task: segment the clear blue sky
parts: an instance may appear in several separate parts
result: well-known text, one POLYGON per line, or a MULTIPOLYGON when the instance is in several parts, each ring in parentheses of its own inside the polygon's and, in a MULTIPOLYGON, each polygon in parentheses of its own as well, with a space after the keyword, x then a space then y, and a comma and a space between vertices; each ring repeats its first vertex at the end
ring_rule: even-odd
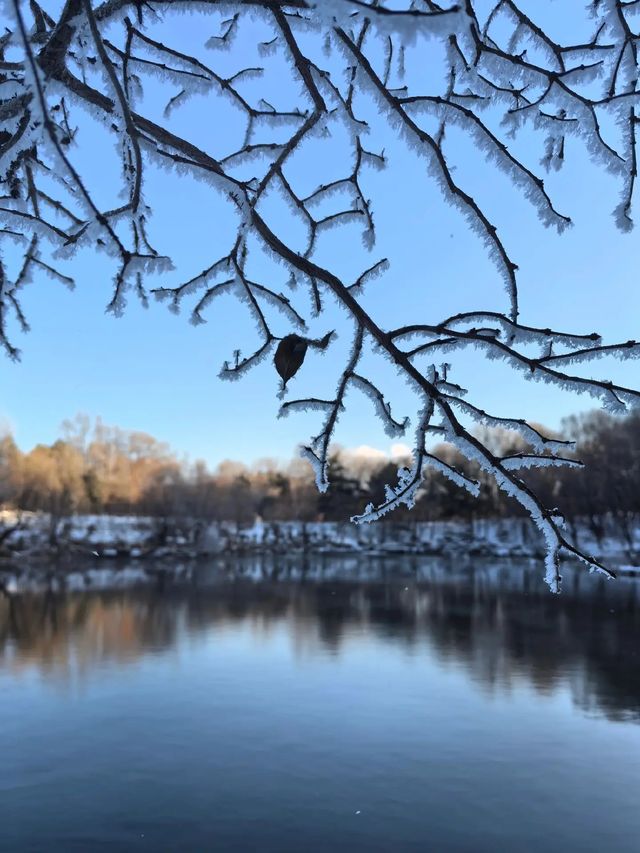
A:
MULTIPOLYGON (((125 316, 117 320, 103 312, 110 297, 111 268, 105 260, 85 252, 71 266, 78 285, 74 294, 43 277, 26 287, 23 306, 33 329, 27 336, 13 335, 24 353, 18 365, 0 358, 0 419, 9 423, 22 449, 56 438, 62 420, 82 411, 127 428, 147 431, 193 459, 202 458, 212 465, 227 457, 249 461, 266 456, 291 457, 298 444, 319 430, 317 414, 276 420, 278 378, 269 360, 240 382, 222 383, 217 376, 222 362, 237 347, 248 353, 258 338, 245 306, 225 297, 214 304, 205 326, 191 327, 187 311, 177 317, 155 301, 145 312, 132 296, 125 316)), ((545 180, 560 209, 573 217, 576 226, 560 237, 542 227, 533 209, 481 155, 452 132, 449 150, 457 176, 492 215, 513 258, 520 264, 521 321, 581 332, 600 331, 608 341, 640 337, 639 233, 619 234, 610 215, 619 198, 617 181, 590 163, 579 142, 569 142, 567 167, 545 180)), ((473 235, 460 214, 445 205, 422 160, 380 130, 371 135, 372 150, 386 145, 391 162, 386 172, 367 172, 367 191, 374 200, 380 247, 370 258, 362 249, 357 228, 331 233, 321 245, 321 257, 340 273, 355 275, 383 254, 391 257, 391 271, 368 286, 366 304, 383 324, 439 320, 457 310, 505 307, 502 284, 479 239, 473 235)), ((162 279, 170 284, 189 278, 212 260, 213 244, 232 227, 225 207, 210 189, 187 178, 149 169, 146 186, 148 200, 158 199, 152 232, 159 247, 170 245, 177 271, 162 279)), ((507 368, 473 353, 455 360, 453 378, 472 390, 471 400, 497 414, 513 414, 557 428, 564 415, 594 406, 587 398, 568 395, 510 374, 507 368)), ((330 305, 327 318, 312 325, 313 334, 336 328, 340 336, 324 356, 311 355, 290 387, 299 396, 328 394, 336 383, 350 334, 336 307, 330 305)), ((228 153, 238 117, 203 109, 203 98, 186 110, 183 125, 215 154, 228 153)), ((370 445, 384 450, 391 446, 365 400, 353 392, 336 438, 344 446, 370 445)), ((112 145, 104 131, 83 126, 78 162, 95 176, 98 193, 108 194, 116 180, 112 145)), ((408 390, 387 365, 371 359, 371 369, 389 392, 395 413, 415 415, 415 404, 408 390)), ((639 362, 599 364, 592 368, 625 384, 640 386, 639 362)), ((175 18, 171 30, 186 46, 203 41, 202 28, 185 18, 175 18)), ((522 137, 517 150, 534 166, 541 156, 540 140, 522 137)), ((296 165, 298 179, 323 178, 326 163, 309 161, 296 165)), ((283 289, 287 273, 264 263, 259 273, 283 289)), ((225 61, 238 66, 254 59, 242 41, 225 61)), ((287 77, 280 67, 267 86, 279 88, 287 77)), ((277 229, 287 229, 286 213, 274 213, 277 229)), ((303 294, 298 304, 309 309, 303 294)), ((281 335, 290 330, 280 323, 281 335)))

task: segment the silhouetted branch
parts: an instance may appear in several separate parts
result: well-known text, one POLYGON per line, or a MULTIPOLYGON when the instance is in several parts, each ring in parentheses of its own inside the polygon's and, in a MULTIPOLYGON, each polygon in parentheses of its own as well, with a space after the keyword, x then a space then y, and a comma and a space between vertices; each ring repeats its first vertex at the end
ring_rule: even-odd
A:
MULTIPOLYGON (((200 178, 226 203, 236 236, 196 275, 152 289, 175 310, 192 297, 191 322, 202 323, 213 301, 223 295, 241 300, 256 323, 258 337, 245 356, 239 346, 221 368, 223 378, 237 378, 266 357, 293 329, 307 329, 307 310, 283 289, 302 282, 317 317, 330 293, 354 326, 355 340, 331 400, 309 395, 282 405, 281 414, 309 407, 324 412, 324 426, 303 452, 315 465, 319 487, 327 487, 329 451, 349 387, 366 392, 390 433, 400 436, 409 422, 391 417, 391 404, 359 362, 367 348, 385 355, 416 393, 418 418, 413 461, 383 504, 364 513, 370 519, 415 498, 428 465, 475 493, 477 484, 463 472, 435 458, 427 446, 429 436, 445 437, 528 510, 546 537, 548 580, 558 589, 560 552, 580 556, 561 529, 561 522, 516 474, 516 463, 556 465, 568 460, 555 454, 561 448, 518 417, 495 417, 477 406, 439 363, 448 352, 469 348, 503 360, 526 377, 589 394, 619 412, 640 401, 639 391, 572 370, 602 356, 637 357, 640 347, 635 341, 604 345, 599 337, 525 325, 519 315, 517 264, 511 247, 481 202, 457 175, 447 147, 448 127, 455 126, 482 155, 481 169, 499 168, 530 201, 543 223, 560 231, 570 224, 570 211, 560 211, 540 171, 563 166, 568 136, 580 136, 593 160, 621 181, 621 200, 614 213, 621 230, 631 229, 637 184, 638 62, 637 3, 609 0, 592 1, 593 36, 563 43, 537 22, 533 9, 514 0, 388 3, 383 0, 245 0, 141 4, 132 0, 67 0, 55 18, 37 4, 10 0, 6 33, 0 39, 0 122, 0 234, 24 260, 16 279, 0 269, 0 343, 12 358, 19 354, 9 339, 9 324, 27 328, 19 291, 36 270, 70 284, 57 262, 83 248, 113 257, 117 264, 109 310, 122 313, 129 289, 145 302, 147 277, 171 270, 170 258, 158 253, 144 177, 149 165, 168 167, 200 178), (365 285, 376 275, 389 287, 393 270, 386 259, 364 259, 348 285, 319 257, 331 228, 360 228, 365 252, 376 246, 376 200, 366 196, 366 170, 388 167, 386 154, 364 140, 379 129, 364 118, 364 103, 374 103, 377 121, 419 153, 447 203, 458 209, 483 240, 508 291, 503 311, 475 310, 447 318, 417 317, 415 324, 388 330, 364 308, 365 285), (87 115, 113 137, 121 158, 121 200, 109 207, 98 201, 93 175, 78 168, 76 131, 87 115), (213 154, 181 121, 183 105, 196 96, 204 99, 213 124, 219 104, 231 105, 243 119, 240 137, 226 150, 213 154), (159 38, 163 15, 169 24, 174 8, 214 22, 208 55, 159 38), (522 433, 535 449, 514 461, 494 455, 455 414, 522 433), (292 164, 339 127, 348 139, 335 168, 317 162, 306 186, 292 164), (406 58, 423 47, 426 37, 440 45, 443 75, 414 79, 406 74, 406 58), (546 133, 540 169, 513 153, 509 139, 523 127, 546 133), (259 16, 262 29, 256 48, 266 62, 257 64, 233 53, 249 15, 259 16), (285 269, 282 283, 251 272, 249 253, 277 259, 285 269), (272 200, 279 199, 305 231, 302 238, 272 215, 272 200), (272 55, 288 70, 290 89, 268 85, 272 55), (154 96, 164 105, 163 123, 152 117, 154 96), (46 245, 57 259, 42 255, 46 245)), ((591 568, 603 567, 582 555, 591 568)))

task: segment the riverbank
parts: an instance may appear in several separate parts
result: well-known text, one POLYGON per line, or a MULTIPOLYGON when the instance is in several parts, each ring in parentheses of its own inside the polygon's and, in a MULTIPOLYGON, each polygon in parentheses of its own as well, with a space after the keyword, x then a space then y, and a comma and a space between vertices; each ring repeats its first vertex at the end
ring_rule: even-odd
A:
MULTIPOLYGON (((79 515, 61 519, 40 513, 23 513, 5 510, 0 513, 0 571, 3 566, 73 561, 81 557, 91 562, 118 561, 185 562, 232 554, 319 555, 410 555, 540 559, 544 553, 543 543, 537 530, 527 518, 481 519, 466 521, 399 523, 387 522, 360 526, 347 522, 255 522, 252 526, 179 518, 173 519, 131 516, 79 515)), ((601 519, 597 537, 589 525, 582 523, 573 527, 574 538, 583 550, 615 566, 636 564, 640 555, 640 524, 631 525, 623 537, 612 519, 601 519)))

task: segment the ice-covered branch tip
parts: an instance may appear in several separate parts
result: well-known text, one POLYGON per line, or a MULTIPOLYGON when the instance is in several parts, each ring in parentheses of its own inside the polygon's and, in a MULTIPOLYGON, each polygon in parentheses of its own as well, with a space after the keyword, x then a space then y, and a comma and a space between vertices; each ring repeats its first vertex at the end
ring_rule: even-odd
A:
POLYGON ((122 0, 67 0, 53 16, 33 0, 7 0, 0 43, 0 231, 4 247, 0 272, 0 344, 12 359, 18 356, 14 336, 29 327, 19 297, 34 273, 44 272, 65 284, 72 283, 61 264, 77 252, 103 253, 115 266, 109 311, 121 314, 131 291, 146 304, 147 286, 175 312, 187 304, 192 324, 204 324, 221 298, 239 300, 256 325, 256 339, 233 343, 220 376, 235 380, 273 355, 272 372, 290 390, 305 381, 307 348, 326 349, 332 338, 322 317, 330 294, 353 325, 355 338, 332 394, 307 392, 281 406, 283 416, 306 408, 323 413, 321 430, 303 450, 315 468, 320 489, 328 488, 329 452, 351 391, 365 393, 390 436, 404 435, 410 418, 397 416, 391 391, 383 390, 368 357, 384 354, 416 393, 414 458, 380 506, 364 513, 371 519, 419 497, 423 473, 430 465, 470 492, 478 491, 476 479, 430 453, 430 439, 443 437, 525 506, 540 527, 548 545, 548 574, 553 586, 559 585, 559 555, 573 552, 555 515, 543 506, 518 474, 526 467, 575 464, 566 442, 549 438, 517 416, 488 414, 458 385, 443 362, 461 348, 501 360, 524 377, 589 395, 618 412, 638 403, 638 391, 588 373, 600 357, 638 357, 639 343, 603 344, 599 336, 528 326, 519 315, 518 262, 495 214, 490 215, 459 173, 448 140, 450 127, 467 138, 488 184, 495 169, 506 175, 545 224, 562 232, 574 211, 561 209, 544 180, 545 170, 562 168, 575 138, 620 185, 620 200, 613 215, 622 231, 631 229, 637 184, 638 60, 640 4, 621 0, 585 2, 584 21, 574 9, 576 39, 558 40, 520 0, 433 2, 427 0, 243 0, 143 4, 122 0), (503 305, 440 318, 420 315, 408 326, 384 329, 365 308, 369 291, 397 287, 392 257, 374 256, 380 200, 371 191, 371 171, 392 167, 406 143, 416 152, 420 180, 429 179, 485 246, 508 293, 503 305), (157 168, 202 181, 226 209, 211 227, 211 259, 175 273, 152 213, 167 200, 157 168), (119 160, 120 187, 107 201, 100 176, 86 167, 85 139, 92 124, 112 136, 119 160), (497 426, 520 433, 530 451, 497 457, 473 433, 470 422, 497 426), (354 276, 346 283, 335 272, 330 244, 338 228, 354 247, 354 276), (539 155, 531 160, 517 154, 512 138, 524 132, 542 136, 539 155), (200 134, 188 112, 196 103, 223 134, 200 134), (198 20, 186 45, 172 25, 177 10, 198 20), (264 260, 280 262, 282 273, 264 273, 264 260))

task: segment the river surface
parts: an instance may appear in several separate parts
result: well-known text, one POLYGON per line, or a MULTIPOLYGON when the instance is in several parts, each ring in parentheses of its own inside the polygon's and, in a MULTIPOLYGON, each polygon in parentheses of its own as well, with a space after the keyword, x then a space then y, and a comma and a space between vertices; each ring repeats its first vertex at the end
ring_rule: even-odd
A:
POLYGON ((562 596, 552 596, 540 581, 540 567, 475 565, 459 568, 428 561, 312 561, 302 566, 255 560, 200 570, 191 584, 118 590, 15 595, 0 600, 0 850, 20 851, 301 851, 639 851, 640 847, 640 582, 568 574, 562 596))

